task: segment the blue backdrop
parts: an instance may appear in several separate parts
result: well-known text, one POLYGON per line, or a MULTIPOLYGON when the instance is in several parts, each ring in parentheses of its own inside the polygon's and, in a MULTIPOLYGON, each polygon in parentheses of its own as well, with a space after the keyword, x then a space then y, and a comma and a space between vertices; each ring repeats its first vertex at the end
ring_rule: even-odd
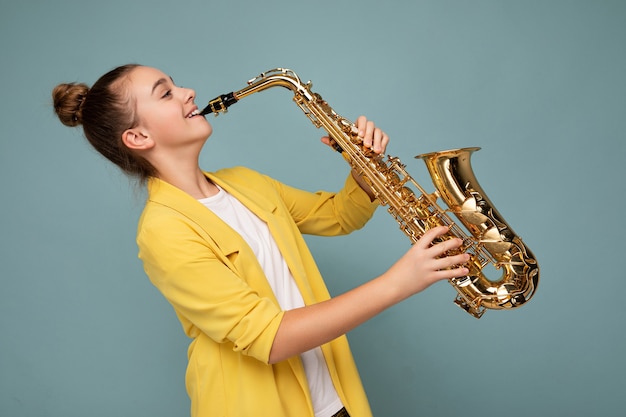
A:
MULTIPOLYGON (((63 127, 54 116, 49 93, 58 82, 79 81, 90 84, 111 67, 132 61, 155 66, 172 75, 178 84, 195 88, 201 105, 219 94, 242 88, 247 80, 276 66, 292 68, 346 118, 367 114, 391 135, 390 154, 400 156, 413 176, 429 191, 433 187, 421 161, 412 158, 419 153, 465 146, 483 147, 473 158, 474 171, 497 208, 538 257, 543 275, 535 299, 516 311, 488 311, 480 321, 453 306, 454 290, 444 282, 393 308, 348 335, 376 416, 623 416, 626 358, 624 283, 624 187, 626 148, 626 1, 527 0, 317 1, 313 2, 162 0, 54 1, 0 0, 0 127, 0 416, 181 416, 189 413, 184 381, 187 341, 169 305, 149 283, 136 256, 135 227, 144 199, 143 192, 89 148, 79 131, 63 127)), ((293 185, 313 190, 339 188, 349 168, 342 159, 318 142, 321 135, 291 101, 290 91, 274 89, 249 97, 212 122, 215 131, 202 156, 202 166, 210 170, 233 165, 247 165, 293 185)), ((347 237, 308 239, 332 291, 335 295, 385 271, 410 245, 383 208, 365 229, 347 237)))

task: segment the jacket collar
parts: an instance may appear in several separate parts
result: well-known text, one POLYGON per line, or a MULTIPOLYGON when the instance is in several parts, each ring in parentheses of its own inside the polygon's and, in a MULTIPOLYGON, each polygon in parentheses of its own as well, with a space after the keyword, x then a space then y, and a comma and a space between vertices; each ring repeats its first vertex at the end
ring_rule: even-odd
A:
MULTIPOLYGON (((150 178, 148 182, 148 200, 167 206, 191 218, 196 219, 199 214, 203 214, 207 211, 202 204, 194 198, 180 189, 164 181, 157 178, 150 178)), ((206 177, 229 193, 233 195, 254 212, 264 217, 261 213, 265 212, 272 213, 276 208, 276 204, 272 201, 268 199, 251 185, 237 179, 237 176, 225 175, 220 175, 220 172, 216 173, 204 172, 206 177)))

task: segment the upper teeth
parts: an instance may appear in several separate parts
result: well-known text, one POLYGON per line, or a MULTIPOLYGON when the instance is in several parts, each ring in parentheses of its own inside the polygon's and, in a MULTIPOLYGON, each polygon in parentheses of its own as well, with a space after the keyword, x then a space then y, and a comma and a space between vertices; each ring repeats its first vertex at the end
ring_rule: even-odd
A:
POLYGON ((197 109, 193 111, 186 117, 192 117, 196 115, 200 114, 200 111, 197 109))

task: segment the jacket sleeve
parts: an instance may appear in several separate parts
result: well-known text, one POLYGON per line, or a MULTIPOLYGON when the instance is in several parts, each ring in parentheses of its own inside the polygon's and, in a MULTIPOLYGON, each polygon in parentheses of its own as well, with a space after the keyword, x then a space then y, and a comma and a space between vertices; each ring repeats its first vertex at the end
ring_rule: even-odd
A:
POLYGON ((367 195, 350 174, 347 178, 343 188, 337 193, 322 191, 314 193, 303 191, 273 180, 280 193, 280 195, 301 233, 325 236, 332 236, 348 234, 363 227, 370 220, 379 204, 376 199, 373 203, 367 195))
POLYGON ((273 300, 261 296, 227 266, 229 260, 213 247, 210 238, 206 236, 183 216, 154 214, 149 212, 140 222, 137 240, 140 258, 151 281, 161 292, 174 308, 187 335, 193 338, 201 331, 218 343, 232 342, 233 349, 267 363, 275 335, 284 314, 273 300))

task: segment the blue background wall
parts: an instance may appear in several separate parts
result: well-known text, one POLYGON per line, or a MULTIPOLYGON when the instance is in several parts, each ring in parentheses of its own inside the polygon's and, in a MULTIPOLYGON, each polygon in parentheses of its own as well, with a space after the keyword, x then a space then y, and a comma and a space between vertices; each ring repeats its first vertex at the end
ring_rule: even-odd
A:
MULTIPOLYGON (((144 194, 87 146, 79 131, 63 127, 53 115, 49 92, 60 81, 82 81, 91 84, 107 69, 131 61, 162 68, 179 84, 196 88, 199 105, 220 94, 244 87, 246 80, 277 65, 294 69, 341 114, 352 119, 365 113, 391 134, 390 154, 400 156, 413 176, 429 191, 433 188, 421 162, 411 158, 420 153, 462 146, 482 146, 473 159, 475 173, 497 208, 537 255, 543 275, 536 297, 520 310, 488 313, 478 321, 453 306, 454 290, 444 282, 389 310, 348 335, 376 416, 623 416, 626 379, 624 278, 624 185, 626 149, 626 1, 507 0, 254 2, 250 1, 16 1, 0 0, 0 194, 0 416, 186 416, 188 403, 183 384, 187 342, 170 307, 150 285, 135 254, 134 231, 144 194)), ((211 119, 215 132, 201 158, 205 169, 238 164, 247 165, 298 187, 338 189, 348 171, 345 162, 318 142, 321 135, 291 101, 290 91, 274 89, 246 98, 223 117, 211 119)), ((345 238, 308 239, 333 293, 340 293, 386 270, 408 247, 408 241, 383 208, 365 229, 345 238)))

